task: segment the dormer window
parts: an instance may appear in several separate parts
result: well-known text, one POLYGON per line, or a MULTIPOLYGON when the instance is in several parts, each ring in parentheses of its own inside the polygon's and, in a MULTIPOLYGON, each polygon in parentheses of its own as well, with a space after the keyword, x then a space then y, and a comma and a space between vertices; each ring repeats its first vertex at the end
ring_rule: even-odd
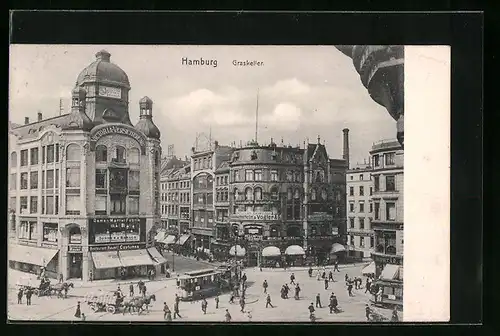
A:
POLYGON ((253 160, 257 159, 257 152, 254 150, 252 150, 251 155, 251 159, 253 160))
POLYGON ((238 160, 239 158, 239 152, 234 152, 233 155, 232 160, 233 162, 238 160))
POLYGON ((271 154, 271 158, 274 160, 276 160, 277 159, 277 155, 276 151, 273 151, 271 154))

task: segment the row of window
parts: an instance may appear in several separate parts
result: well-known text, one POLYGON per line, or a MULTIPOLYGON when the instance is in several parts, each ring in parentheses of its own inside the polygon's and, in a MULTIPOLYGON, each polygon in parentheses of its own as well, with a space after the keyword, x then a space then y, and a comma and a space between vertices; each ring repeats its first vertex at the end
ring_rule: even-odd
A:
POLYGON ((178 182, 173 182, 163 183, 161 184, 161 188, 162 190, 173 189, 186 189, 190 188, 190 181, 182 181, 178 182))
POLYGON ((221 202, 228 202, 229 200, 229 192, 227 191, 218 191, 216 194, 216 201, 221 202))
POLYGON ((177 205, 162 205, 161 208, 161 214, 164 215, 181 215, 182 220, 183 219, 189 219, 189 208, 184 207, 180 207, 177 205))
POLYGON ((95 215, 106 215, 110 214, 112 215, 119 214, 124 215, 128 214, 131 215, 135 215, 139 214, 139 196, 131 196, 115 194, 110 195, 96 195, 95 204, 95 215))
MULTIPOLYGON (((265 173, 265 180, 263 177, 263 169, 257 169, 255 170, 245 170, 243 175, 243 171, 237 170, 233 171, 233 182, 260 181, 264 180, 269 181, 280 181, 278 170, 270 170, 269 174, 265 173)), ((286 181, 293 182, 302 182, 302 176, 300 172, 286 171, 286 181)))
POLYGON ((208 169, 212 168, 212 158, 210 157, 207 157, 203 158, 195 159, 193 160, 194 170, 206 169, 208 169))
MULTIPOLYGON (((362 173, 360 174, 359 175, 359 181, 363 181, 364 179, 364 175, 366 175, 362 173)), ((351 173, 350 178, 351 181, 354 180, 354 175, 352 174, 351 173)), ((367 174, 368 178, 369 181, 371 175, 369 174, 367 174)))
MULTIPOLYGON (((359 223, 359 229, 362 230, 370 230, 370 226, 372 225, 368 225, 369 226, 365 227, 365 222, 366 218, 360 216, 358 221, 359 223)), ((349 219, 350 227, 351 229, 355 229, 355 219, 354 217, 350 217, 349 219)), ((371 224, 371 218, 369 218, 369 223, 371 224)))
MULTIPOLYGON (((364 196, 365 193, 364 186, 359 186, 359 196, 364 196)), ((355 196, 355 191, 353 186, 350 186, 349 189, 349 196, 355 196)), ((373 192, 373 187, 370 187, 369 190, 369 195, 372 196, 373 192)))
POLYGON ((381 165, 381 160, 383 159, 386 167, 387 166, 395 165, 395 152, 390 152, 392 153, 389 153, 373 155, 372 159, 373 161, 373 166, 376 167, 380 167, 381 165))
MULTIPOLYGON (((364 213, 365 211, 365 205, 364 201, 359 201, 359 211, 357 212, 364 213)), ((349 205, 349 211, 351 212, 355 212, 355 204, 354 202, 350 202, 349 205)), ((369 211, 367 212, 372 213, 373 211, 373 203, 370 202, 369 205, 369 211)))
MULTIPOLYGON (((385 205, 385 220, 390 221, 395 221, 397 216, 396 211, 396 203, 394 202, 386 202, 385 205)), ((374 219, 376 220, 380 220, 382 219, 380 215, 380 203, 378 202, 374 202, 374 219)))
POLYGON ((127 171, 119 169, 115 170, 113 169, 109 171, 109 180, 108 177, 108 169, 96 169, 95 180, 96 189, 103 189, 116 188, 134 190, 140 190, 140 171, 136 170, 131 170, 127 171))
MULTIPOLYGON (((374 237, 359 237, 359 245, 357 245, 357 247, 366 248, 373 248, 374 246, 374 237)), ((356 246, 355 243, 355 238, 352 234, 351 236, 350 234, 348 244, 352 246, 356 246)))
MULTIPOLYGON (((39 164, 39 147, 33 147, 35 148, 20 150, 20 166, 22 167, 30 165, 35 165, 39 164)), ((42 157, 41 162, 43 164, 48 163, 59 162, 59 143, 54 145, 41 146, 42 157)), ((17 168, 17 152, 12 152, 10 156, 10 163, 12 168, 17 168)), ((81 157, 80 152, 77 156, 81 157)))
POLYGON ((188 192, 180 192, 182 193, 177 192, 173 192, 171 193, 162 193, 161 196, 161 200, 164 202, 172 202, 189 203, 190 201, 190 193, 188 192))
POLYGON ((229 177, 227 176, 219 176, 217 177, 216 178, 216 184, 217 186, 222 185, 228 185, 229 179, 229 177))
MULTIPOLYGON (((125 147, 121 146, 114 146, 112 152, 111 151, 112 156, 109 155, 107 146, 102 145, 97 145, 95 152, 96 163, 103 163, 108 162, 111 158, 111 162, 122 163, 140 164, 140 150, 137 148, 132 148, 127 151, 125 147)), ((160 164, 160 155, 159 151, 155 151, 154 156, 154 163, 157 168, 160 164)))

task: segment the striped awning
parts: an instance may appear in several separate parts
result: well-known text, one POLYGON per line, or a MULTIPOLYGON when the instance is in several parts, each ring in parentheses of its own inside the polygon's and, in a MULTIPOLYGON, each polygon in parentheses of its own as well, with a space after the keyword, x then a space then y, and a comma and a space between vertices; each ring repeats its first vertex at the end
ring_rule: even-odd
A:
POLYGON ((287 255, 305 255, 303 248, 297 245, 291 245, 286 248, 285 253, 287 255))
POLYGON ((262 256, 265 257, 272 257, 281 256, 281 252, 279 248, 274 246, 267 246, 269 247, 265 247, 262 251, 262 256))

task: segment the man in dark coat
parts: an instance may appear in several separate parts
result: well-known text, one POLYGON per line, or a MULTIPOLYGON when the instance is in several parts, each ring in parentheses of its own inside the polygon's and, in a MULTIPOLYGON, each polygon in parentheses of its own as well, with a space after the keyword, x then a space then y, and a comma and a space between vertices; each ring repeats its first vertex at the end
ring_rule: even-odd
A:
POLYGON ((325 278, 324 281, 324 286, 325 290, 328 290, 329 283, 329 279, 327 278, 325 278))
POLYGON ((271 302, 271 298, 269 294, 268 294, 266 298, 266 308, 268 308, 268 306, 271 306, 271 308, 275 308, 274 307, 271 302))
POLYGON ((33 294, 33 292, 31 288, 28 288, 25 293, 26 297, 26 301, 27 305, 31 305, 31 298, 33 294))
POLYGON ((132 297, 134 296, 134 285, 131 283, 129 286, 129 296, 132 297))
POLYGON ((17 296, 18 300, 17 302, 18 304, 22 304, 22 298, 24 294, 23 290, 21 287, 18 291, 17 296))
POLYGON ((320 297, 320 293, 319 292, 316 296, 316 303, 315 307, 318 308, 322 308, 320 297))
POLYGON ((267 280, 264 280, 263 285, 262 285, 264 290, 264 294, 268 293, 267 292, 268 285, 267 280))

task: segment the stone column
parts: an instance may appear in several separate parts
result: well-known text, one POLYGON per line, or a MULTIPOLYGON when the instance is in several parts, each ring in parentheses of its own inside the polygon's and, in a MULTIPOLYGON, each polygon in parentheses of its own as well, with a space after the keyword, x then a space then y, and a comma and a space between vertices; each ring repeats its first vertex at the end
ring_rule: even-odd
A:
POLYGON ((83 248, 85 249, 82 249, 82 278, 83 282, 85 282, 89 281, 89 270, 91 269, 91 265, 89 265, 89 253, 87 248, 83 248))

